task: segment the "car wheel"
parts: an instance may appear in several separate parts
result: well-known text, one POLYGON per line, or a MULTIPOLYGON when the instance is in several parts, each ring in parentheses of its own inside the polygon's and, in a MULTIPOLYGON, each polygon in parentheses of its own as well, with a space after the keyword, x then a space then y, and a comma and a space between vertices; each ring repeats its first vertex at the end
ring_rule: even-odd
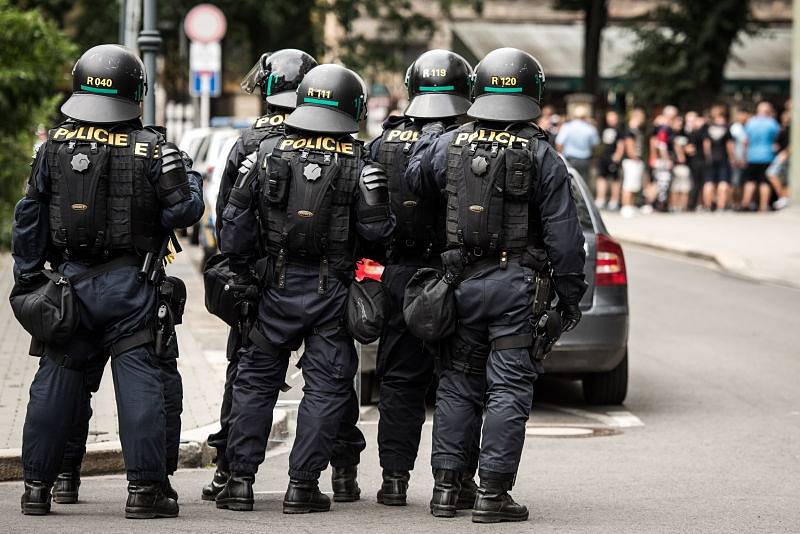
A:
POLYGON ((586 402, 591 405, 612 405, 621 404, 626 398, 628 382, 628 356, 626 351, 625 355, 620 363, 611 371, 586 375, 583 379, 583 392, 586 402))
POLYGON ((375 390, 376 375, 374 371, 370 372, 361 373, 360 390, 360 401, 361 405, 369 405, 373 404, 373 394, 375 390))

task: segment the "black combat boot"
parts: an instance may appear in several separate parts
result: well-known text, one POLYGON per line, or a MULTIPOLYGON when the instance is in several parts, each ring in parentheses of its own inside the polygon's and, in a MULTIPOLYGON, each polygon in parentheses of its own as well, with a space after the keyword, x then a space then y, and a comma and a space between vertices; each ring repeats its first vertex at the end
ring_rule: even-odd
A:
POLYGON ((230 476, 229 472, 217 468, 214 474, 212 481, 202 489, 202 494, 201 496, 202 500, 210 501, 214 501, 219 493, 220 493, 225 486, 230 476))
POLYGON ((512 486, 512 482, 482 478, 472 513, 472 521, 478 523, 491 523, 524 521, 528 519, 529 515, 527 507, 516 503, 508 493, 512 486))
POLYGON ((252 511, 254 503, 254 495, 252 487, 255 479, 254 474, 243 474, 231 473, 224 487, 216 496, 216 507, 220 509, 227 509, 237 511, 252 511))
POLYGON ((409 471, 391 471, 383 469, 383 483, 377 495, 377 502, 389 506, 406 506, 408 484, 410 477, 409 471))
POLYGON ((283 503, 283 513, 288 514, 298 514, 316 512, 325 512, 329 511, 331 502, 329 497, 320 492, 317 480, 306 480, 290 479, 283 503))
POLYGON ((59 474, 53 485, 52 492, 52 500, 59 504, 73 504, 78 502, 78 491, 81 483, 79 471, 67 471, 59 474))
POLYGON ((179 497, 176 490, 172 487, 168 475, 165 481, 162 485, 162 490, 165 496, 174 500, 177 502, 179 497))
POLYGON ((173 499, 165 495, 163 489, 163 482, 159 481, 130 481, 128 487, 129 493, 125 509, 125 517, 131 519, 149 519, 161 517, 178 517, 179 509, 177 502, 173 499))
POLYGON ((478 487, 474 479, 474 473, 463 473, 461 480, 461 485, 456 506, 458 510, 463 510, 472 509, 475 503, 478 487))
POLYGON ((450 518, 456 516, 457 504, 459 494, 461 478, 461 474, 457 471, 445 469, 434 469, 434 475, 435 483, 432 498, 430 502, 430 511, 436 517, 441 517, 450 518))
POLYGON ((360 500, 360 490, 357 480, 357 466, 350 466, 352 467, 332 468, 332 478, 333 500, 336 502, 352 502, 360 500))
POLYGON ((45 515, 50 512, 51 504, 51 489, 52 485, 40 481, 30 480, 24 480, 24 492, 21 498, 21 510, 24 515, 45 515))

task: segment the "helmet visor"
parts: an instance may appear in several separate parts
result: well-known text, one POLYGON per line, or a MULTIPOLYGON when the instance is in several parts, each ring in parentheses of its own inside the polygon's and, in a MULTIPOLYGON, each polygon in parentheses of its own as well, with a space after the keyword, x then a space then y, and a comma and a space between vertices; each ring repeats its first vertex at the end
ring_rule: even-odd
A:
POLYGON ((137 119, 141 114, 140 104, 127 99, 84 93, 74 93, 61 107, 62 113, 71 119, 93 123, 111 123, 137 119))
POLYGON ((250 94, 254 92, 256 88, 262 84, 265 77, 265 73, 263 67, 262 56, 253 66, 241 81, 240 85, 241 89, 250 94))
POLYGON ((440 94, 423 94, 415 96, 408 105, 404 113, 406 116, 416 118, 445 118, 459 116, 465 114, 470 107, 471 103, 468 99, 457 95, 438 93, 440 94))

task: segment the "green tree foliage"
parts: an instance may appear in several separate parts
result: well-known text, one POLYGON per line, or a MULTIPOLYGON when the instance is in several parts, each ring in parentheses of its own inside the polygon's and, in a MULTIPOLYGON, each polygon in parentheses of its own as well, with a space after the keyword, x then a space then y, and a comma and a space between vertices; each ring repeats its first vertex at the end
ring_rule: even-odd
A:
POLYGON ((748 30, 749 0, 677 0, 667 5, 660 6, 647 16, 653 23, 635 28, 640 45, 629 58, 627 76, 636 99, 641 104, 647 106, 675 104, 684 109, 702 109, 712 104, 719 94, 723 82, 724 68, 729 56, 730 49, 740 32, 748 30))
POLYGON ((7 0, 0 0, 0 57, 0 115, 3 119, 0 123, 0 136, 5 144, 0 152, 0 246, 7 246, 9 237, 13 204, 21 196, 25 181, 29 173, 29 164, 38 123, 46 123, 55 109, 58 96, 53 96, 56 86, 63 83, 75 53, 75 47, 52 23, 47 21, 36 11, 24 11, 11 6, 7 0))

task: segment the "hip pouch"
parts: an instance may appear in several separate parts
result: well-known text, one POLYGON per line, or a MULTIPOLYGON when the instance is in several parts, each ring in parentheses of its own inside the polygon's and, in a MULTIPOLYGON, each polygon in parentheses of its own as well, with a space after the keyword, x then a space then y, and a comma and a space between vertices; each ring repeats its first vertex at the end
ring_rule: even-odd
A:
POLYGON ((139 258, 131 255, 118 258, 109 262, 92 267, 85 271, 69 277, 52 270, 42 270, 29 277, 23 285, 16 283, 9 298, 13 313, 25 330, 36 340, 48 346, 60 347, 69 342, 74 335, 80 323, 79 303, 73 287, 77 283, 124 266, 138 266, 139 258))
POLYGON ((454 290, 441 271, 431 268, 423 268, 416 272, 407 285, 404 296, 403 315, 406 324, 413 335, 426 342, 437 342, 449 337, 455 330, 457 320, 454 290))
POLYGON ((206 262, 203 272, 205 295, 205 305, 208 312, 218 317, 231 327, 237 327, 240 315, 238 309, 238 299, 233 291, 227 290, 230 280, 235 276, 230 268, 228 259, 220 254, 213 256, 206 262))
POLYGON ((390 296, 384 284, 374 279, 365 278, 361 281, 354 281, 349 285, 345 311, 346 327, 354 339, 360 343, 367 344, 374 342, 379 338, 390 315, 390 296))

